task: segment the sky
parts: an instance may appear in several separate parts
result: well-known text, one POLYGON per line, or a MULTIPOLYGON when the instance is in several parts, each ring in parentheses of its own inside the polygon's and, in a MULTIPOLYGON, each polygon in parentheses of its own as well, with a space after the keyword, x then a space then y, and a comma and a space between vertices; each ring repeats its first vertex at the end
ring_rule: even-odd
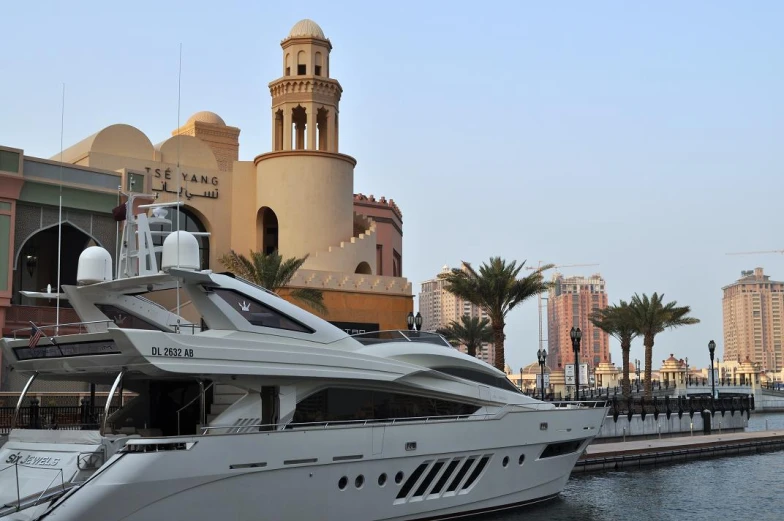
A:
MULTIPOLYGON (((0 144, 24 149, 29 156, 50 157, 59 153, 62 85, 66 86, 63 141, 66 147, 112 123, 129 123, 159 143, 194 111, 212 110, 240 129, 240 159, 248 160, 271 149, 268 83, 283 74, 280 42, 299 19, 315 19, 332 43, 331 75, 342 83, 340 148, 357 159, 355 191, 394 199, 404 213, 404 272, 415 292, 444 265, 479 264, 493 256, 534 264, 600 264, 590 268, 562 268, 563 275, 602 273, 611 302, 654 291, 689 307, 702 323, 659 334, 654 349, 654 367, 671 353, 690 359, 690 365, 708 365, 708 340, 718 341, 717 355, 723 357, 721 288, 739 278, 741 270, 762 267, 775 280, 784 280, 784 257, 779 253, 729 256, 728 252, 784 249, 780 219, 784 181, 784 42, 780 29, 784 3, 775 1, 550 2, 508 1, 487 3, 446 1, 346 2, 133 1, 10 2, 3 7, 3 80, 0 84, 0 144), (181 105, 178 118, 178 59, 182 43, 181 105)), ((536 360, 538 335, 536 298, 514 309, 507 318, 507 362, 515 369, 536 360)), ((643 358, 642 341, 635 341, 630 358, 643 358)), ((620 366, 620 347, 612 340, 612 358, 620 366)))

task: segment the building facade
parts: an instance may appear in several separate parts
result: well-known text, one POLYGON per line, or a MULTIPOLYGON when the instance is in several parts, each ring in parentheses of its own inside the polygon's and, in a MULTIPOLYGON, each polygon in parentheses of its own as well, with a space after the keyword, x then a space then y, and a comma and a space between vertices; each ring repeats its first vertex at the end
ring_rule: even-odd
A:
MULTIPOLYGON (((448 292, 445 288, 446 283, 444 279, 437 277, 421 283, 421 290, 419 296, 419 311, 422 315, 422 330, 427 331, 435 331, 439 329, 448 327, 452 321, 460 321, 461 316, 466 315, 473 317, 489 319, 488 315, 483 309, 448 292)), ((477 353, 478 358, 490 364, 494 363, 494 352, 492 348, 493 343, 485 343, 477 353)), ((441 273, 449 273, 452 269, 445 265, 441 268, 441 273)), ((466 353, 466 348, 463 344, 457 348, 466 353)))
MULTIPOLYGON (((222 271, 220 257, 232 250, 247 255, 250 251, 279 252, 285 257, 308 257, 289 285, 293 288, 316 288, 323 292, 328 313, 322 317, 350 332, 405 328, 407 314, 414 309, 410 283, 403 277, 402 212, 392 199, 353 193, 355 159, 340 152, 338 116, 342 87, 330 74, 331 43, 318 25, 307 19, 295 25, 282 43, 282 75, 268 85, 271 99, 272 150, 247 161, 239 161, 239 128, 227 124, 218 114, 205 111, 194 114, 168 138, 156 144, 137 128, 124 124, 111 125, 68 148, 48 160, 27 156, 22 149, 0 146, 0 327, 4 336, 29 333, 30 321, 44 325, 78 321, 65 301, 57 312, 56 300, 30 300, 18 293, 22 290, 45 291, 48 285, 56 292, 58 238, 62 233, 61 285, 75 285, 78 256, 89 245, 103 246, 116 258, 123 223, 115 220, 111 211, 125 199, 123 193, 149 194, 160 202, 183 201, 179 217, 168 217, 187 231, 209 232, 209 236, 199 236, 202 268, 222 271), (62 193, 62 220, 58 219, 60 189, 62 193)), ((181 311, 190 320, 198 321, 195 311, 184 304, 181 311)), ((174 308, 175 295, 161 296, 162 303, 174 308)))
POLYGON ((757 363, 762 370, 776 372, 784 369, 784 360, 782 356, 782 313, 784 309, 784 282, 771 281, 769 276, 764 274, 763 268, 758 268, 741 272, 742 277, 732 284, 724 287, 722 303, 723 312, 724 360, 741 362, 748 357, 752 362, 757 363))
POLYGON ((556 370, 574 362, 570 333, 571 327, 580 328, 582 332, 580 362, 589 364, 589 373, 601 363, 612 362, 609 347, 609 335, 589 322, 589 317, 593 311, 607 307, 608 303, 605 281, 598 273, 587 277, 565 277, 559 273, 553 275, 547 302, 547 336, 548 350, 547 363, 550 368, 556 370))

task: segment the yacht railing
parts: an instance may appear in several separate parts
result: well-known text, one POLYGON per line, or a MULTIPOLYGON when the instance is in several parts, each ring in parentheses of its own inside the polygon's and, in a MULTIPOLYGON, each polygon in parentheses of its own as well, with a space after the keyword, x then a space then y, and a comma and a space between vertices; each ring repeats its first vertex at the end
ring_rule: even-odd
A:
POLYGON ((566 401, 562 402, 546 402, 526 404, 505 404, 497 412, 465 415, 414 417, 378 419, 328 421, 274 424, 236 425, 208 426, 202 428, 202 435, 207 435, 212 431, 221 430, 228 431, 219 434, 227 434, 243 432, 248 432, 248 429, 257 429, 261 431, 275 431, 281 428, 323 429, 344 426, 352 427, 374 425, 394 425, 400 423, 430 423, 469 420, 480 420, 497 419, 501 417, 507 412, 518 412, 534 410, 546 412, 562 409, 585 409, 608 408, 610 402, 604 401, 566 401))
POLYGON ((64 492, 76 485, 71 483, 68 484, 64 483, 63 469, 50 469, 25 465, 17 461, 12 464, 4 468, 0 469, 0 473, 7 471, 13 468, 15 473, 16 491, 17 498, 16 502, 10 502, 0 506, 0 518, 25 509, 36 506, 64 493, 64 492), (55 472, 55 475, 46 487, 40 492, 23 497, 21 497, 21 492, 19 472, 19 467, 55 472), (52 487, 59 476, 61 483, 52 487))
MULTIPOLYGON (((114 323, 113 320, 108 319, 106 320, 88 321, 68 323, 47 325, 35 326, 39 329, 43 331, 50 329, 54 329, 68 327, 79 327, 79 333, 70 333, 70 335, 79 334, 83 334, 82 326, 97 324, 114 323)), ((17 334, 24 331, 29 333, 32 331, 32 327, 26 327, 13 330, 11 332, 15 341, 17 338, 17 334)), ((69 336, 69 334, 57 335, 60 336, 69 336)))
POLYGON ((215 384, 212 381, 205 389, 203 382, 199 382, 200 388, 200 393, 191 400, 186 404, 176 411, 177 419, 177 434, 180 435, 180 413, 194 403, 197 399, 201 399, 200 410, 200 419, 199 421, 201 425, 206 421, 205 400, 205 393, 215 384))

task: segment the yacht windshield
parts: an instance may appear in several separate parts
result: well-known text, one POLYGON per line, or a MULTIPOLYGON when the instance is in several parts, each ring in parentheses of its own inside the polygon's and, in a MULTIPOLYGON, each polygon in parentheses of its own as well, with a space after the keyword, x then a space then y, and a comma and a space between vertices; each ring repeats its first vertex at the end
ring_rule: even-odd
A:
POLYGON ((422 342, 452 348, 454 347, 440 335, 436 333, 398 330, 390 330, 388 331, 379 331, 356 334, 351 336, 364 345, 370 345, 393 342, 422 342))

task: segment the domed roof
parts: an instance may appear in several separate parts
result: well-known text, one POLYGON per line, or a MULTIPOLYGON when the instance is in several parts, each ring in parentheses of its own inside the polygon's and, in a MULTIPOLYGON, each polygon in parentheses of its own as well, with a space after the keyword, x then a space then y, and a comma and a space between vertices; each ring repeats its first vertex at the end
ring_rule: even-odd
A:
POLYGON ((222 126, 226 126, 225 122, 220 116, 213 112, 209 111, 201 111, 194 114, 188 119, 186 124, 190 124, 197 121, 200 122, 218 125, 222 126))
POLYGON ((288 38, 297 37, 313 37, 321 39, 326 39, 323 31, 317 23, 309 19, 303 19, 295 24, 290 31, 288 38))

